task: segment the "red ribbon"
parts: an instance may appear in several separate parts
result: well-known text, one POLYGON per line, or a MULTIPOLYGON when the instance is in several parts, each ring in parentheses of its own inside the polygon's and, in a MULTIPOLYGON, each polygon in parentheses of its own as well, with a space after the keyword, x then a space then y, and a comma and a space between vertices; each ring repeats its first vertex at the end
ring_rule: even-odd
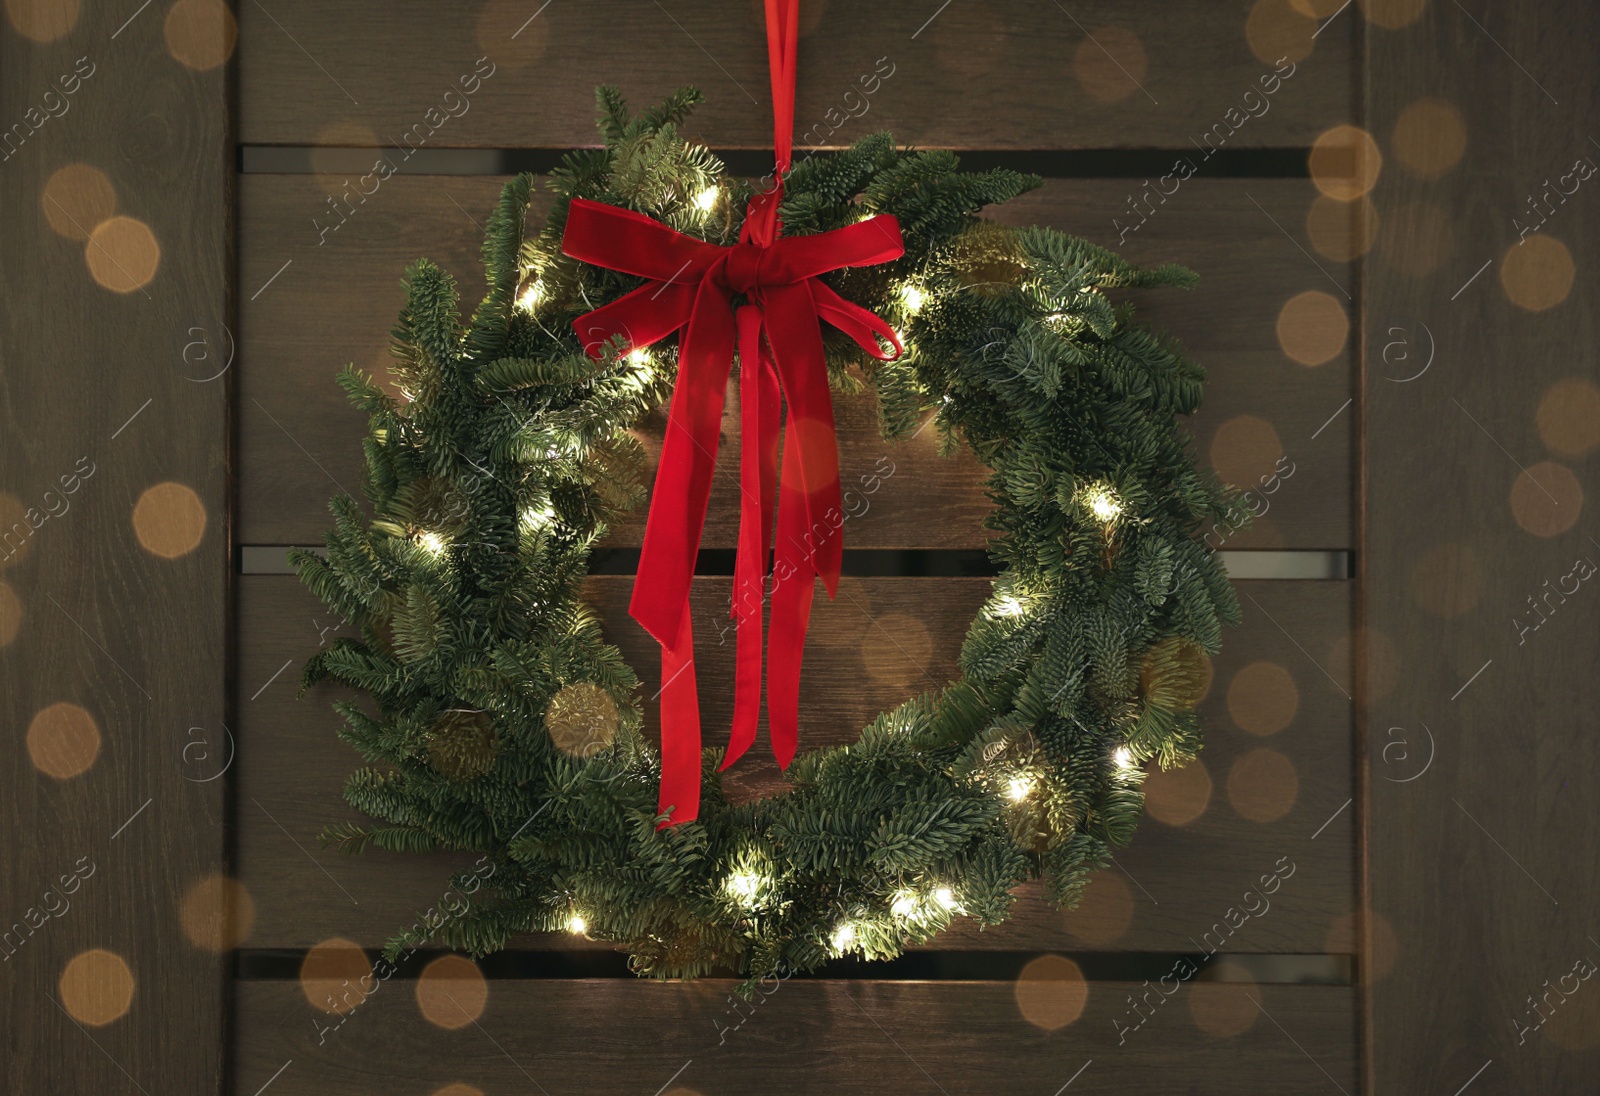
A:
POLYGON ((752 197, 738 243, 726 248, 688 237, 637 212, 581 199, 571 201, 562 250, 575 259, 647 279, 646 285, 574 321, 587 352, 597 359, 618 334, 627 348, 646 347, 681 330, 678 373, 629 613, 662 645, 660 810, 674 826, 699 816, 701 742, 689 597, 715 464, 725 393, 736 346, 741 364, 741 522, 735 572, 733 616, 738 623, 734 714, 724 770, 746 751, 756 736, 762 680, 762 612, 775 493, 777 529, 767 680, 769 727, 775 757, 786 769, 797 749, 799 676, 816 575, 834 597, 840 573, 843 517, 834 426, 820 326, 824 319, 882 361, 903 349, 894 330, 875 314, 843 299, 817 277, 831 270, 889 262, 904 253, 896 218, 882 215, 818 235, 781 238, 782 177, 790 165, 798 0, 766 0, 779 175, 773 189, 752 197), (778 457, 780 388, 789 413, 780 482, 778 457), (883 352, 879 337, 895 349, 883 352))

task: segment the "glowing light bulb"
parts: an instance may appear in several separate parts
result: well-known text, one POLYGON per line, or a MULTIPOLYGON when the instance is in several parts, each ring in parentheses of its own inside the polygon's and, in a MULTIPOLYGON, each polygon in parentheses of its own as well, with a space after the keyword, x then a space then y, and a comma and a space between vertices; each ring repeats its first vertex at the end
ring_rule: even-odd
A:
POLYGON ((1008 616, 1018 616, 1023 613, 1024 607, 1021 601, 1015 597, 1007 595, 1001 598, 997 607, 1000 614, 1008 616))
POLYGON ((445 550, 447 542, 443 536, 436 532, 426 531, 418 535, 417 542, 423 549, 436 557, 442 555, 445 550))
POLYGON ((582 935, 587 932, 588 926, 586 921, 580 913, 573 912, 567 922, 567 927, 569 931, 575 934, 582 935))
POLYGON ((950 887, 938 887, 933 893, 934 901, 947 910, 952 911, 956 910, 959 905, 950 887))
POLYGON ((835 952, 843 952, 854 944, 856 937, 856 929, 852 923, 847 922, 838 926, 832 936, 832 944, 835 952))
POLYGON ((891 905, 891 912, 897 916, 906 917, 913 915, 917 907, 916 896, 909 891, 901 891, 896 896, 891 905))
POLYGON ((1130 750, 1125 746, 1117 748, 1113 754, 1113 761, 1118 768, 1126 770, 1133 768, 1133 757, 1130 750))
POLYGON ((1092 515, 1102 523, 1109 524, 1122 514, 1124 508, 1109 487, 1101 485, 1092 488, 1086 492, 1084 500, 1092 515))
POLYGON ((900 287, 898 291, 900 299, 907 313, 913 315, 920 311, 926 300, 926 294, 916 286, 908 284, 900 287))
POLYGON ((531 529, 537 529, 545 527, 551 524, 556 516, 552 506, 547 503, 538 508, 528 507, 521 512, 521 518, 524 525, 531 529))
POLYGON ((636 348, 629 351, 625 359, 632 365, 638 368, 643 368, 651 365, 651 358, 647 350, 640 348, 636 348))
POLYGON ((539 280, 535 280, 525 287, 518 299, 518 305, 525 310, 533 312, 545 296, 545 289, 539 280))
POLYGON ((705 188, 698 193, 693 200, 696 208, 703 212, 709 212, 714 206, 719 195, 719 189, 713 186, 705 188))
POLYGON ((1034 786, 1033 779, 1026 777, 1015 777, 1010 780, 1006 789, 1007 796, 1014 802, 1020 802, 1029 796, 1034 786))
POLYGON ((726 889, 731 896, 742 902, 748 903, 753 901, 761 889, 761 879, 753 873, 747 872, 741 872, 730 875, 725 885, 726 889))

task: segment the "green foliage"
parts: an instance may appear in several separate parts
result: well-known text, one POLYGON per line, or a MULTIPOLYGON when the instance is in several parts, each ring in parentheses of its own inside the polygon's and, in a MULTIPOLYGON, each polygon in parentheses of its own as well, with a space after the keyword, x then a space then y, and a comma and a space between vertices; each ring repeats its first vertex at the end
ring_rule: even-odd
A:
POLYGON ((323 839, 347 851, 453 849, 480 852, 489 877, 455 881, 471 899, 448 917, 426 915, 389 942, 391 959, 432 939, 482 955, 521 932, 576 930, 626 946, 639 973, 683 977, 731 968, 751 979, 816 966, 837 953, 887 958, 964 916, 989 925, 1006 918, 1016 885, 1043 876, 1054 899, 1068 904, 1138 824, 1144 763, 1177 764, 1200 748, 1198 720, 1183 704, 1179 642, 1213 652, 1238 606, 1199 530, 1238 524, 1239 505, 1195 466, 1176 418, 1197 408, 1205 374, 1175 345, 1143 327, 1107 292, 1193 282, 1175 266, 1141 271, 1107 250, 1045 228, 1009 229, 976 216, 1039 182, 1006 170, 963 174, 952 152, 898 150, 886 133, 799 165, 788 178, 782 214, 789 234, 829 231, 874 212, 898 217, 907 248, 900 262, 828 275, 837 291, 893 322, 908 344, 899 361, 878 364, 829 334, 827 362, 838 386, 875 389, 886 437, 934 428, 947 448, 968 447, 991 469, 993 556, 1006 568, 964 642, 958 679, 879 716, 852 745, 803 753, 791 768, 788 795, 736 807, 722 798, 710 749, 699 821, 657 831, 658 755, 643 735, 639 683, 582 599, 591 548, 646 494, 646 453, 629 431, 669 397, 677 368, 671 341, 640 355, 588 357, 572 331, 573 318, 634 288, 639 280, 566 259, 559 244, 573 196, 632 207, 708 241, 732 242, 748 188, 676 131, 700 95, 691 89, 636 117, 613 89, 599 90, 603 149, 572 152, 550 179, 554 205, 542 228, 525 224, 534 178, 513 179, 488 222, 483 252, 487 295, 464 323, 453 279, 425 260, 411 265, 394 342, 399 401, 352 367, 338 381, 368 418, 364 510, 351 498, 334 499, 326 556, 294 553, 301 580, 357 631, 309 660, 302 682, 336 681, 361 691, 362 700, 338 702, 342 736, 367 762, 349 778, 345 798, 374 823, 330 826, 323 839), (576 684, 596 685, 618 708, 607 746, 579 758, 559 750, 544 724, 554 696, 576 684))

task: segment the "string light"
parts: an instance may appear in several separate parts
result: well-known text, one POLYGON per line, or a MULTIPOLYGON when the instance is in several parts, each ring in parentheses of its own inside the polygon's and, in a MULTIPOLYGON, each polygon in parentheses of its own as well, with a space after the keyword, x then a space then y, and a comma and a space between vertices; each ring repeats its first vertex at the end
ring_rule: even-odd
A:
POLYGON ((837 927, 832 936, 832 944, 835 952, 842 952, 849 949, 854 943, 856 938, 856 928, 851 922, 844 922, 837 927))
POLYGON ((701 212, 709 212, 714 206, 720 193, 716 187, 707 187, 699 192, 694 199, 694 204, 701 212))
POLYGON ((891 905, 891 912, 895 915, 901 917, 910 917, 915 913, 918 904, 916 896, 910 891, 904 890, 897 893, 891 905))
POLYGON ((437 557, 443 554, 447 543, 444 537, 440 533, 429 531, 424 531, 417 536, 416 541, 424 550, 437 557))
POLYGON ((1122 746, 1116 749, 1113 754, 1113 760, 1115 765, 1122 770, 1130 770, 1134 767, 1132 754, 1128 747, 1122 746))
POLYGON ((588 927, 587 922, 580 913, 573 912, 570 916, 567 922, 567 930, 578 935, 583 935, 587 933, 588 927))
POLYGON ((1020 616, 1024 611, 1024 607, 1022 602, 1014 596, 1006 595, 999 600, 997 607, 999 614, 1007 616, 1020 616))
POLYGON ((950 887, 937 887, 933 894, 933 900, 947 911, 955 911, 960 907, 950 887))
POLYGON ((541 281, 536 279, 525 287, 518 299, 518 305, 526 311, 534 311, 538 304, 545 298, 545 289, 541 281))
POLYGON ((926 295, 922 290, 912 284, 906 284, 899 287, 898 294, 907 314, 914 315, 922 308, 926 300, 926 295))
POLYGON ((762 879, 752 872, 739 872, 730 876, 726 882, 725 887, 728 893, 737 900, 745 904, 752 903, 762 888, 762 879))
POLYGON ((1112 490, 1107 485, 1097 485, 1088 489, 1084 495, 1084 502, 1094 517, 1104 524, 1109 524, 1118 518, 1123 512, 1123 507, 1112 490))
POLYGON ((547 526, 552 523, 556 515, 552 506, 547 503, 538 508, 528 507, 521 512, 521 517, 523 524, 531 529, 537 529, 547 526))
POLYGON ((651 363, 651 357, 647 350, 643 348, 636 348, 629 351, 626 356, 626 360, 632 365, 638 368, 643 368, 648 367, 651 363))
POLYGON ((1034 786, 1033 780, 1028 777, 1019 776, 1011 779, 1007 785, 1006 794, 1013 802, 1020 802, 1028 797, 1034 786))

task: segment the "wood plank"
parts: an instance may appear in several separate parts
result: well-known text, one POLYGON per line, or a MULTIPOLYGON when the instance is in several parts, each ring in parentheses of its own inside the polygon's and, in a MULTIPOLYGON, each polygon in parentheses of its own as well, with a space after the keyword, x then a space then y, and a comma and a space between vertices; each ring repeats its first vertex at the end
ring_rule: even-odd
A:
MULTIPOLYGON (((1062 915, 1033 887, 1024 888, 1010 923, 981 933, 967 925, 937 946, 987 949, 1190 950, 1286 858, 1294 870, 1265 908, 1225 935, 1228 949, 1247 952, 1349 950, 1328 936, 1335 922, 1353 909, 1352 811, 1339 809, 1351 795, 1352 712, 1348 692, 1350 588, 1334 582, 1243 582, 1244 624, 1228 635, 1204 709, 1211 738, 1202 759, 1213 786, 1202 815, 1182 826, 1147 819, 1133 845, 1093 885, 1084 911, 1062 915), (1295 772, 1293 792, 1283 783, 1259 749, 1275 750, 1295 772), (1280 818, 1254 822, 1240 810, 1260 816, 1277 795, 1287 795, 1280 818), (1265 738, 1241 729, 1240 724, 1284 728, 1265 738), (1309 656, 1285 643, 1285 631, 1309 656)), ((335 934, 376 944, 442 897, 449 874, 472 859, 454 855, 350 857, 315 848, 315 834, 328 823, 356 817, 339 797, 343 780, 360 759, 335 738, 334 689, 319 687, 297 702, 292 668, 339 630, 318 631, 336 623, 290 576, 245 576, 240 583, 241 688, 256 695, 241 710, 239 854, 243 878, 257 901, 256 947, 306 947, 335 934)), ((982 579, 847 579, 838 602, 819 599, 809 637, 802 703, 805 747, 851 741, 867 720, 905 697, 949 679, 966 625, 990 586, 982 579)), ((695 582, 701 694, 709 741, 715 739, 729 719, 732 640, 716 642, 731 580, 708 578, 695 582)), ((642 678, 645 698, 657 690, 658 660, 648 636, 624 615, 631 578, 595 577, 590 588, 612 635, 642 678)), ((783 786, 764 745, 764 738, 727 777, 731 794, 766 794, 783 786)), ((526 937, 518 947, 586 947, 575 937, 526 937)), ((1185 797, 1169 788, 1160 798, 1175 805, 1185 797)))
POLYGON ((1019 1092, 1091 1094, 1226 1092, 1231 1096, 1321 1094, 1356 1089, 1354 992, 1350 987, 1179 982, 1147 1022, 1118 1041, 1130 999, 1147 991, 1137 983, 1006 982, 924 983, 782 981, 740 1026, 729 1017, 731 982, 657 983, 619 981, 489 982, 482 1017, 451 1032, 424 1021, 411 983, 389 982, 319 1038, 335 1021, 320 1019, 295 981, 241 983, 238 1092, 247 1094, 275 1075, 274 1094, 373 1093, 438 1091, 452 1083, 492 1092, 729 1094, 762 1091, 839 1096, 893 1092, 1019 1092), (1058 1025, 1085 986, 1088 993, 1076 1022, 1048 1031, 1025 1020, 1021 1000, 1041 1022, 1058 1025), (1249 1027, 1232 1035, 1209 1034, 1196 1018, 1217 1032, 1249 1027))
MULTIPOLYGON (((241 280, 253 296, 243 304, 238 542, 248 544, 320 544, 331 493, 359 490, 363 423, 333 383, 333 373, 347 360, 385 376, 390 328, 403 300, 399 274, 410 260, 426 254, 455 275, 475 303, 483 281, 477 259, 481 221, 494 202, 501 179, 394 176, 320 245, 313 218, 326 217, 327 200, 316 176, 245 176, 242 188, 241 280)), ((1347 348, 1314 369, 1294 363, 1280 349, 1275 328, 1288 300, 1310 290, 1335 295, 1353 283, 1347 266, 1324 261, 1325 273, 1273 225, 1273 218, 1301 238, 1315 189, 1304 180, 1194 180, 1177 191, 1121 247, 1136 262, 1185 262, 1203 276, 1196 290, 1141 293, 1138 305, 1160 329, 1181 340, 1211 372, 1206 404, 1191 423, 1200 457, 1247 486, 1270 472, 1280 454, 1291 473, 1274 494, 1257 502, 1260 522, 1228 540, 1228 548, 1348 548, 1351 544, 1353 482, 1350 401, 1354 382, 1347 348)), ((842 471, 848 485, 887 467, 894 470, 845 534, 851 547, 980 547, 984 544, 982 470, 970 456, 940 457, 934 430, 892 446, 878 438, 872 398, 838 399, 842 471), (928 521, 928 500, 937 498, 941 521, 928 521)), ((992 215, 1011 224, 1042 223, 1114 245, 1121 230, 1111 226, 1142 187, 1124 180, 1057 180, 992 215)), ((733 464, 721 463, 703 541, 708 548, 735 545, 738 512, 733 464)), ((612 535, 618 545, 637 545, 642 535, 642 512, 612 535)), ((737 401, 729 401, 724 437, 737 439, 737 401)))
MULTIPOLYGON (((1185 147, 1216 124, 1234 147, 1305 147, 1323 128, 1348 118, 1357 20, 1330 21, 1324 31, 1289 8, 1267 10, 1265 28, 1247 0, 1216 4, 1193 0, 1147 8, 1084 0, 1069 9, 1047 2, 949 7, 894 0, 870 6, 807 4, 799 50, 795 145, 846 143, 879 128, 918 146, 1032 148, 1185 147), (1260 84, 1286 52, 1299 60, 1280 84, 1260 84)), ((653 103, 684 84, 697 84, 709 100, 691 120, 689 132, 717 147, 771 147, 767 61, 760 5, 631 5, 616 0, 548 8, 495 2, 448 19, 424 0, 388 4, 381 35, 356 3, 284 0, 271 9, 242 7, 241 116, 245 144, 398 144, 408 130, 431 146, 562 147, 595 143, 592 87, 617 84, 637 106, 653 103)))
POLYGON ((1386 224, 1369 263, 1366 558, 1368 815, 1371 1083, 1377 1092, 1454 1091, 1479 1076, 1472 1092, 1577 1092, 1592 1089, 1600 1062, 1600 997, 1573 973, 1575 963, 1600 964, 1592 913, 1600 900, 1600 812, 1573 792, 1600 779, 1600 748, 1591 715, 1600 701, 1594 588, 1573 571, 1575 560, 1600 561, 1591 509, 1600 466, 1595 433, 1596 298, 1600 265, 1600 200, 1572 174, 1576 160, 1600 166, 1599 85, 1590 47, 1600 33, 1600 9, 1592 4, 1430 4, 1410 26, 1368 32, 1367 113, 1386 160, 1372 198, 1386 224), (1466 139, 1458 164, 1441 158, 1452 132, 1466 139), (1517 305, 1508 288, 1534 293, 1542 311, 1517 305), (1449 105, 1418 115, 1423 99, 1449 105))
MULTIPOLYGON (((232 139, 226 67, 193 72, 163 42, 165 4, 137 19, 132 5, 8 4, 0 48, 0 115, 6 128, 0 169, 0 718, 11 746, 0 755, 5 1049, 0 1053, 0 1088, 9 1093, 206 1093, 222 1090, 227 973, 222 955, 195 944, 180 911, 192 888, 225 869, 225 781, 229 632, 229 378, 196 384, 230 353, 232 139)), ((192 62, 216 55, 216 43, 180 19, 164 40, 192 62)))

